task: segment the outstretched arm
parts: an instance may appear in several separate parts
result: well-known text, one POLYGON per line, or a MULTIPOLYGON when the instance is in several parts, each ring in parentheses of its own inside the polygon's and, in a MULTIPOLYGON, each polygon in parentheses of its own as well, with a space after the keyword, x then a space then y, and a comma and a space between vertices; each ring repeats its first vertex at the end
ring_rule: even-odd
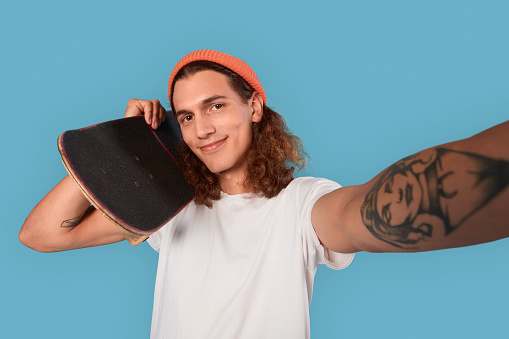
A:
POLYGON ((412 252, 466 246, 509 237, 509 120, 470 138, 428 149, 403 159, 388 168, 366 184, 341 188, 320 198, 312 210, 312 221, 320 241, 331 250, 341 252, 369 251, 374 252, 412 252))

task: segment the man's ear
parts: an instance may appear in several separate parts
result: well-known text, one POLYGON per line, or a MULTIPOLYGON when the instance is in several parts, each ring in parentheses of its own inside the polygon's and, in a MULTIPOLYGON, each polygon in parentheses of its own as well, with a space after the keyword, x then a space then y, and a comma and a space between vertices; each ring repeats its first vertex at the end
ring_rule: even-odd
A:
POLYGON ((261 97, 258 92, 253 92, 253 94, 249 102, 251 106, 252 110, 252 122, 257 122, 261 121, 263 114, 263 101, 261 97))

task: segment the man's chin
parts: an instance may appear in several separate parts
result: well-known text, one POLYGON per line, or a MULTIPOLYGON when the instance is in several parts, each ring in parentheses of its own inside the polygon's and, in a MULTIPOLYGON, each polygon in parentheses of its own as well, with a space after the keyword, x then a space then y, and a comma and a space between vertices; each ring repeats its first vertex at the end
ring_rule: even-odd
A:
POLYGON ((226 171, 226 167, 225 169, 224 166, 222 166, 215 164, 207 164, 205 161, 204 163, 205 165, 210 172, 216 175, 220 175, 222 172, 226 171))

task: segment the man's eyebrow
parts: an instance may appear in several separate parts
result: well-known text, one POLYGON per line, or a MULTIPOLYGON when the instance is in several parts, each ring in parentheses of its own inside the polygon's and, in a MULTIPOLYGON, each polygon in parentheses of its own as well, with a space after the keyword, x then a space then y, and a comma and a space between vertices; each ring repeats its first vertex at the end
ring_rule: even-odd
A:
POLYGON ((219 95, 215 95, 206 99, 202 100, 202 105, 205 105, 209 103, 218 99, 224 99, 228 98, 225 96, 219 95))
MULTIPOLYGON (((218 99, 227 99, 227 97, 222 95, 215 95, 205 99, 201 101, 202 106, 209 104, 209 103, 218 99)), ((183 114, 191 113, 191 112, 185 109, 183 109, 176 112, 175 115, 177 117, 183 114)))
POLYGON ((177 118, 181 115, 189 113, 191 113, 190 111, 183 109, 184 110, 180 110, 175 113, 175 117, 177 118))

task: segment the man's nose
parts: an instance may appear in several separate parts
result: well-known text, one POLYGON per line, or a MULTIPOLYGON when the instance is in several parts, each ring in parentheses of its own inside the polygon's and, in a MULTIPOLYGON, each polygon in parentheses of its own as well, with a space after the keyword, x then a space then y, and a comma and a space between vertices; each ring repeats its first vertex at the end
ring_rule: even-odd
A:
POLYGON ((206 138, 215 132, 215 128, 211 121, 205 117, 196 117, 195 120, 195 124, 196 134, 199 139, 204 139, 206 138))

